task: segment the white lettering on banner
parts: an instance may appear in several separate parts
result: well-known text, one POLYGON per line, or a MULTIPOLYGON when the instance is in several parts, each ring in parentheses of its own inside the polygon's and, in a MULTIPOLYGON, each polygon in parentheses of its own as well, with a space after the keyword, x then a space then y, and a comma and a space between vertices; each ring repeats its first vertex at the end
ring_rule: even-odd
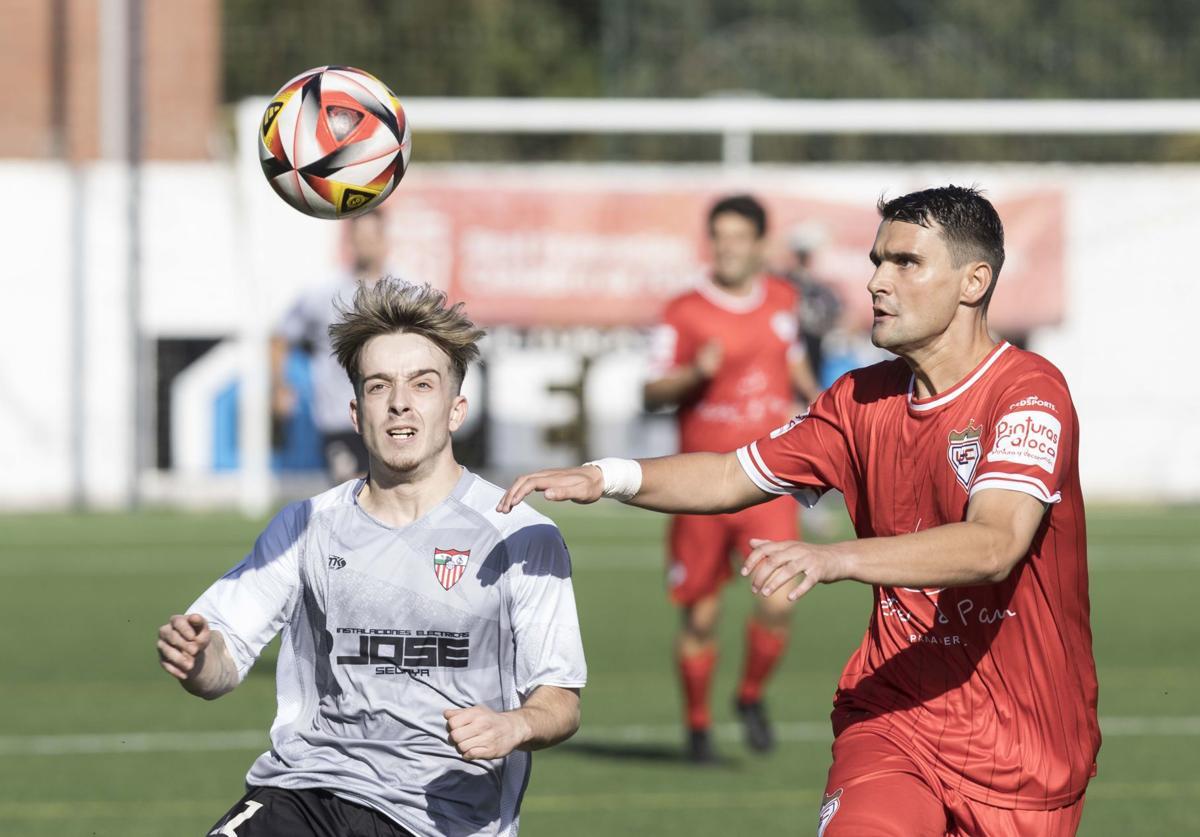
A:
POLYGON ((517 232, 476 227, 464 230, 460 239, 461 279, 466 291, 490 293, 513 292, 525 297, 578 297, 582 300, 599 296, 666 296, 689 287, 702 270, 693 241, 685 237, 657 234, 608 235, 546 231, 517 232))
POLYGON ((1000 419, 996 426, 993 446, 987 457, 988 462, 1006 461, 1027 466, 1037 466, 1052 475, 1056 464, 1061 437, 1061 423, 1056 417, 1042 411, 1017 411, 1009 414, 1000 419))

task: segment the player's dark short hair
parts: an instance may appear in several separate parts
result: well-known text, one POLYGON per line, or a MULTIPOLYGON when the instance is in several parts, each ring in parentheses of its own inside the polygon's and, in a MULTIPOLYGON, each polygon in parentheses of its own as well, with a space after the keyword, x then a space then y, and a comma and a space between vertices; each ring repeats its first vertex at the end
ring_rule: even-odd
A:
POLYGON ((1005 258, 1003 226, 995 208, 976 188, 949 185, 911 193, 891 200, 879 199, 878 209, 883 220, 906 222, 929 228, 937 227, 945 241, 957 267, 971 261, 985 261, 992 269, 992 282, 982 300, 983 311, 987 309, 1005 258))
POLYGON ((377 336, 398 333, 413 333, 425 337, 448 356, 456 390, 460 387, 469 364, 479 357, 478 341, 485 335, 467 316, 462 301, 450 306, 444 293, 426 284, 412 284, 387 275, 371 285, 360 284, 350 305, 335 303, 340 318, 328 327, 333 352, 353 383, 356 393, 361 395, 362 374, 360 366, 361 353, 367 342, 377 336))
POLYGON ((767 232, 767 219, 766 210, 759 201, 749 194, 738 194, 725 197, 717 201, 710 210, 708 216, 708 229, 711 236, 715 219, 720 215, 728 213, 736 214, 748 220, 755 225, 758 238, 762 238, 767 232))

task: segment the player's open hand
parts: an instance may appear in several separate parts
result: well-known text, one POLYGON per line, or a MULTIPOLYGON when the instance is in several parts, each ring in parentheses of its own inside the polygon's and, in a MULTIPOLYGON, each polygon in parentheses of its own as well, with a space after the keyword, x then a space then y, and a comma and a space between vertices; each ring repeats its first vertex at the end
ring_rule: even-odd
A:
POLYGON ((741 572, 743 576, 750 576, 751 588, 753 592, 765 598, 770 596, 791 580, 799 578, 799 583, 788 594, 789 601, 796 601, 818 583, 829 583, 844 578, 838 553, 834 547, 827 545, 810 544, 797 541, 769 541, 761 539, 750 539, 752 551, 746 559, 741 572))
POLYGON ((546 499, 553 501, 573 501, 577 503, 591 503, 601 498, 603 491, 603 476, 599 468, 593 465, 572 468, 543 470, 518 477, 502 498, 497 507, 498 512, 507 513, 534 491, 542 492, 546 499))
POLYGON ((497 712, 482 704, 464 709, 447 709, 443 714, 447 721, 449 740, 466 760, 487 759, 497 759, 505 757, 527 741, 531 734, 528 724, 518 712, 497 712))
POLYGON ((170 674, 180 680, 187 680, 196 668, 200 658, 211 641, 211 632, 207 621, 202 615, 194 613, 186 615, 175 615, 159 629, 157 647, 162 668, 170 674))

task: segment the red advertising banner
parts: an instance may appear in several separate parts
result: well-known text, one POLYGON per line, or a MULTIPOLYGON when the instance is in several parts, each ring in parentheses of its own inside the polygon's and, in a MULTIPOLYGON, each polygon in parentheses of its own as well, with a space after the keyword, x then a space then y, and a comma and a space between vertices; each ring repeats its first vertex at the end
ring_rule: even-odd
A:
MULTIPOLYGON (((409 279, 432 282, 467 303, 473 318, 483 324, 594 326, 651 324, 666 300, 694 284, 704 271, 707 258, 705 219, 712 202, 727 191, 717 191, 703 178, 640 182, 624 169, 620 178, 543 171, 524 180, 509 169, 498 175, 481 168, 477 174, 425 172, 405 182, 386 206, 396 259, 409 279)), ((1005 225, 1007 258, 989 316, 992 327, 1008 335, 1059 322, 1063 315, 1064 201, 1060 189, 1048 188, 1006 193, 995 202, 1005 225)), ((873 269, 867 257, 879 222, 875 206, 760 187, 752 191, 769 209, 769 259, 776 269, 786 266, 788 232, 800 223, 820 229, 823 241, 810 265, 813 273, 837 289, 845 304, 848 326, 865 326, 871 320, 866 285, 873 269)))

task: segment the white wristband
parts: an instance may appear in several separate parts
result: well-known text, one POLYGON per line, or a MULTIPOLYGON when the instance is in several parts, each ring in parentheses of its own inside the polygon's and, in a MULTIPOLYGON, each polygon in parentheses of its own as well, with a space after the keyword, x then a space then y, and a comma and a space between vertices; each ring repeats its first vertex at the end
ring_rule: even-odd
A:
POLYGON ((642 468, 636 460, 610 457, 584 463, 596 467, 601 471, 603 479, 603 496, 626 502, 632 499, 640 490, 642 482, 642 468))

